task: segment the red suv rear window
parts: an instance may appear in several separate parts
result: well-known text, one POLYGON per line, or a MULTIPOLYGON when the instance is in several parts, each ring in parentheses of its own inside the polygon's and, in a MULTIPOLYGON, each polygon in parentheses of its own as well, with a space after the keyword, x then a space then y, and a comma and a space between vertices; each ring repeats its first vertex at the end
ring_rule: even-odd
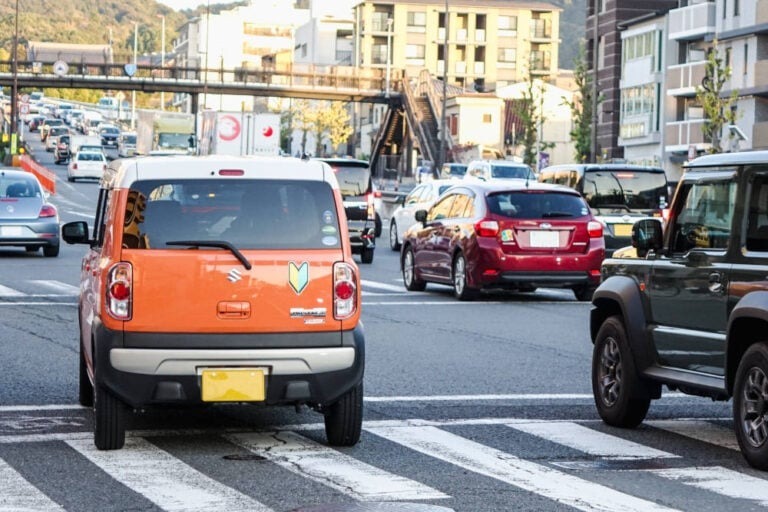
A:
POLYGON ((489 195, 487 200, 489 211, 493 214, 509 218, 528 219, 582 217, 589 214, 589 210, 585 201, 579 195, 558 192, 542 191, 510 191, 489 195))

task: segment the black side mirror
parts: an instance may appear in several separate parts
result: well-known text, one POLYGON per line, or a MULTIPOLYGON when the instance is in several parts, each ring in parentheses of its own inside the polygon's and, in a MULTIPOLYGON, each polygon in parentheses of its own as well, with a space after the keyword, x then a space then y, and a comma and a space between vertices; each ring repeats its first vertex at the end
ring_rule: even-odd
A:
POLYGON ((62 226, 62 237, 67 244, 89 244, 90 242, 88 235, 88 224, 84 221, 76 221, 67 223, 62 226))
POLYGON ((423 225, 426 221, 427 217, 427 211, 425 210, 417 210, 414 215, 416 221, 422 223, 423 225))
POLYGON ((631 240, 632 246, 636 249, 638 257, 644 258, 650 251, 659 251, 663 245, 663 237, 662 224, 659 219, 643 219, 635 223, 632 229, 631 240))

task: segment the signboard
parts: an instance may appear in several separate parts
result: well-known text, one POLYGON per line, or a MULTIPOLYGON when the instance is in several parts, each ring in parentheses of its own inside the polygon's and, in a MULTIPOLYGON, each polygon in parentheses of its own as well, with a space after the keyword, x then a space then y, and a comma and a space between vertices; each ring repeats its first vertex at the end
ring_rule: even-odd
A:
POLYGON ((61 60, 57 60, 53 65, 53 71, 55 75, 60 76, 66 75, 68 72, 68 64, 61 60))

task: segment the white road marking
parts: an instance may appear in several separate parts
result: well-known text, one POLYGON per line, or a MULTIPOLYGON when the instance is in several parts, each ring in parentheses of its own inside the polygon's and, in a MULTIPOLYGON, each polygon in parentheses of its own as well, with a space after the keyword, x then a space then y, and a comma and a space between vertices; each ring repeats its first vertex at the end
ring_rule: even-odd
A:
POLYGON ((512 428, 580 451, 592 455, 606 458, 623 460, 632 459, 675 458, 679 456, 597 431, 576 423, 568 422, 553 423, 554 422, 535 422, 507 424, 512 428))
POLYGON ((31 282, 38 286, 56 291, 66 295, 67 296, 78 295, 80 290, 79 287, 58 281, 54 280, 33 280, 29 282, 31 282))
POLYGON ((0 301, 0 307, 5 306, 51 306, 55 307, 64 306, 75 306, 79 305, 75 302, 4 302, 0 301))
MULTIPOLYGON (((402 396, 370 396, 364 397, 364 401, 371 402, 416 402, 421 401, 430 402, 434 401, 438 402, 443 401, 482 401, 505 400, 569 400, 578 399, 593 400, 593 394, 558 393, 542 394, 533 393, 531 394, 489 394, 467 395, 424 395, 402 396)), ((690 398, 690 396, 682 393, 665 393, 662 398, 690 398)))
POLYGON ((390 291, 398 292, 407 293, 407 291, 402 284, 400 286, 384 283, 373 281, 365 280, 361 280, 361 285, 365 287, 390 291))
POLYGON ((63 512, 65 510, 41 492, 4 461, 0 459, 0 512, 41 511, 63 512))
POLYGON ((674 510, 652 502, 638 498, 539 464, 518 458, 512 455, 434 427, 365 428, 374 434, 424 454, 455 465, 459 467, 509 484, 584 511, 661 511, 674 510))
POLYGON ((730 428, 702 420, 688 420, 684 421, 674 420, 651 420, 645 422, 647 425, 700 441, 740 452, 740 448, 736 439, 734 431, 730 428))
POLYGON ((757 502, 764 507, 768 506, 768 481, 719 466, 712 467, 697 467, 651 470, 645 470, 653 474, 701 489, 736 499, 743 499, 757 502))
POLYGON ((0 297, 17 297, 26 296, 26 294, 17 290, 1 285, 0 286, 0 297))
POLYGON ((113 478, 145 497, 160 508, 167 511, 190 512, 209 512, 213 510, 270 512, 272 510, 263 504, 243 494, 212 479, 141 438, 127 438, 125 446, 122 450, 108 451, 97 450, 92 441, 71 440, 66 443, 90 460, 113 478))
POLYGON ((384 501, 449 498, 450 497, 432 488, 401 476, 396 475, 370 465, 293 432, 271 432, 258 434, 254 433, 225 435, 226 439, 295 473, 325 485, 361 501, 384 501))
POLYGON ((35 411, 58 410, 82 410, 91 409, 80 405, 68 404, 52 404, 50 405, 20 405, 0 406, 0 412, 24 412, 35 411))

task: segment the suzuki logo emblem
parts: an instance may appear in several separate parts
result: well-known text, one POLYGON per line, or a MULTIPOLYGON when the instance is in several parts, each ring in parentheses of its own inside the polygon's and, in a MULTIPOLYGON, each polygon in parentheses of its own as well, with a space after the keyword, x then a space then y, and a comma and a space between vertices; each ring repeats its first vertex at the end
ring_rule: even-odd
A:
POLYGON ((228 274, 227 278, 230 282, 234 283, 237 282, 242 279, 242 275, 238 269, 232 269, 228 274))

